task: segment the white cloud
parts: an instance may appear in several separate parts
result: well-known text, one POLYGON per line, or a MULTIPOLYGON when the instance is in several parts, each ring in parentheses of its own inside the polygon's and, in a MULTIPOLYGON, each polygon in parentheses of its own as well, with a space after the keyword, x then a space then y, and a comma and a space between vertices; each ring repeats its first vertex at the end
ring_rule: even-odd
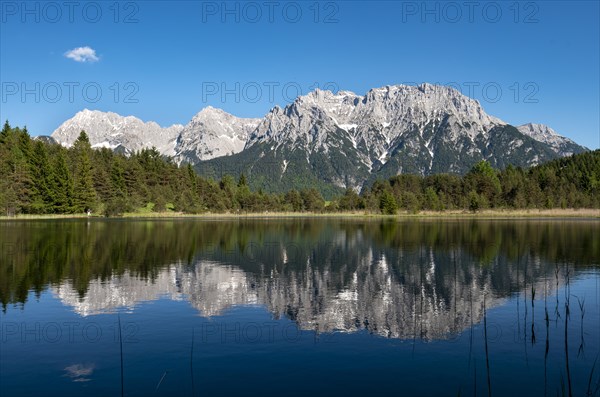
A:
POLYGON ((81 63, 90 62, 95 62, 99 61, 99 57, 96 55, 96 51, 88 46, 83 47, 78 47, 66 52, 64 55, 66 57, 72 59, 77 62, 83 62, 81 63))

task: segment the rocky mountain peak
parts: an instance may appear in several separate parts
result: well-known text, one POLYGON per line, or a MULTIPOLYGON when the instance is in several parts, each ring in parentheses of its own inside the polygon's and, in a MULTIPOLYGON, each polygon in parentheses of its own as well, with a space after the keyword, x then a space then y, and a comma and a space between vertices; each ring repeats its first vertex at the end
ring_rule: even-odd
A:
POLYGON ((63 145, 68 146, 73 144, 82 130, 86 131, 93 148, 104 147, 113 149, 120 148, 127 153, 131 153, 146 148, 154 146, 162 153, 166 155, 173 155, 175 142, 183 126, 178 123, 164 129, 154 121, 145 122, 133 116, 122 116, 112 112, 84 109, 58 127, 50 136, 63 145))
POLYGON ((259 123, 261 119, 239 118, 219 109, 208 106, 195 115, 192 119, 180 132, 175 149, 175 160, 179 163, 185 162, 194 164, 200 161, 237 153, 243 150, 249 135, 259 123))
POLYGON ((554 130, 546 125, 533 123, 527 123, 516 128, 523 134, 530 137, 539 142, 542 142, 548 145, 560 156, 568 156, 580 152, 580 146, 573 141, 560 135, 554 130))
POLYGON ((231 162, 241 169, 267 160, 270 164, 258 166, 270 172, 268 179, 291 188, 302 174, 302 179, 341 189, 348 188, 358 189, 376 177, 384 178, 401 173, 431 174, 436 173, 465 173, 477 161, 486 160, 499 169, 511 164, 525 167, 586 150, 545 125, 531 123, 516 127, 486 113, 479 102, 450 87, 425 83, 418 85, 391 85, 370 89, 363 96, 349 91, 315 90, 297 98, 283 108, 275 106, 262 118, 240 118, 208 105, 198 113, 184 126, 178 124, 164 129, 154 122, 144 122, 132 116, 124 117, 114 113, 84 109, 59 127, 51 136, 64 145, 72 145, 82 129, 87 132, 94 147, 120 148, 130 152, 155 145, 162 154, 172 157, 179 163, 202 164, 217 160, 231 162), (274 165, 280 163, 280 171, 274 165))

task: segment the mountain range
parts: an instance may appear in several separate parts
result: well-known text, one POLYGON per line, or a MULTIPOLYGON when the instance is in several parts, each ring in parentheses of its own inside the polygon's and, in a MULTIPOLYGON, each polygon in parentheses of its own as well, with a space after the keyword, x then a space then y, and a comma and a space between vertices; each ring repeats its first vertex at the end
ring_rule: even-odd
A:
POLYGON ((276 106, 261 119, 239 118, 220 109, 207 107, 194 116, 189 123, 162 128, 156 122, 144 122, 132 116, 125 117, 109 112, 83 110, 57 128, 50 137, 67 147, 74 142, 81 130, 85 130, 93 147, 106 147, 128 154, 146 147, 156 147, 159 152, 180 164, 192 163, 200 174, 217 178, 225 174, 249 176, 251 187, 272 191, 317 187, 327 197, 349 188, 358 190, 378 179, 402 173, 430 174, 439 173, 465 174, 477 161, 488 160, 495 168, 503 168, 510 164, 525 167, 588 150, 544 125, 531 123, 519 126, 513 126, 486 113, 479 102, 450 87, 427 84, 417 86, 401 85, 371 89, 363 96, 347 91, 332 92, 319 90, 298 97, 284 108, 276 106))

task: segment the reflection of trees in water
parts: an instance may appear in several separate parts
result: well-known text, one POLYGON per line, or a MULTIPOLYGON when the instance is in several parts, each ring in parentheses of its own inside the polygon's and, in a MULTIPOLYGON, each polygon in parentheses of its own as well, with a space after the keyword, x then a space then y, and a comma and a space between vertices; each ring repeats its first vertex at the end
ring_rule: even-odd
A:
POLYGON ((115 284, 115 276, 125 275, 142 280, 148 295, 152 284, 168 284, 173 278, 177 288, 172 293, 207 294, 200 301, 213 300, 214 309, 205 308, 208 313, 218 311, 221 300, 226 305, 249 302, 264 303, 276 315, 286 315, 309 327, 324 326, 343 329, 366 328, 377 333, 401 336, 408 332, 427 338, 462 330, 472 321, 481 318, 480 301, 484 292, 497 299, 530 286, 542 277, 553 274, 556 264, 570 263, 575 266, 596 265, 599 257, 600 245, 594 238, 599 228, 598 223, 582 221, 419 221, 301 220, 296 219, 273 221, 226 221, 204 222, 187 220, 161 221, 68 221, 3 223, 0 231, 3 253, 0 260, 0 294, 3 304, 25 302, 30 290, 39 293, 50 285, 60 285, 65 279, 76 293, 76 299, 82 300, 90 294, 102 296, 97 283, 115 284), (209 261, 234 266, 218 277, 217 266, 212 266, 216 280, 233 272, 246 289, 245 297, 234 297, 212 286, 210 277, 197 262, 209 261), (176 276, 165 278, 164 267, 177 262, 176 276), (417 330, 404 325, 409 323, 436 325, 417 330), (473 320, 470 315, 471 296, 475 300, 473 320))
POLYGON ((498 351, 491 344, 488 357, 488 330, 495 331, 484 313, 518 292, 516 335, 527 360, 535 360, 535 343, 543 348, 544 391, 558 390, 553 368, 559 364, 564 393, 582 391, 580 371, 584 362, 587 393, 593 395, 600 389, 594 357, 585 357, 584 327, 589 327, 585 312, 585 297, 572 295, 569 286, 580 270, 598 265, 600 256, 599 223, 589 221, 371 221, 333 220, 237 221, 209 222, 181 221, 118 221, 5 223, 0 230, 3 251, 0 260, 0 296, 4 305, 25 301, 30 290, 41 292, 48 288, 81 315, 92 315, 164 296, 187 301, 204 316, 217 316, 232 305, 262 304, 276 317, 289 317, 301 328, 320 332, 365 330, 386 337, 414 340, 447 339, 470 328, 469 369, 476 388, 487 380, 488 391, 501 386, 495 373, 498 351), (485 361, 474 362, 478 347, 473 324, 482 325, 485 344, 485 361), (559 357, 549 347, 561 345, 559 357), (563 285, 565 294, 554 294, 563 285))

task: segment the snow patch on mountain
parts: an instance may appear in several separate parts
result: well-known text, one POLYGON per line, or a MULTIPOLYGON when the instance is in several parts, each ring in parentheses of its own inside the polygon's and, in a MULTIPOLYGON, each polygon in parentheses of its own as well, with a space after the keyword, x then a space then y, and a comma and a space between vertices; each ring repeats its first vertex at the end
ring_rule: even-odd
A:
POLYGON ((554 130, 546 125, 533 123, 528 123, 517 127, 518 130, 525 135, 530 137, 535 140, 549 145, 555 152, 561 156, 568 156, 574 154, 573 147, 578 146, 575 142, 565 137, 560 135, 554 130))
POLYGON ((115 148, 121 145, 126 151, 131 153, 145 148, 156 147, 159 152, 168 156, 173 156, 176 140, 184 125, 177 124, 166 128, 162 127, 155 122, 145 122, 133 116, 124 116, 111 112, 106 112, 84 109, 58 127, 51 135, 57 142, 67 147, 73 144, 82 130, 86 132, 93 147, 102 147, 115 148))
POLYGON ((172 158, 179 164, 196 164, 203 161, 238 154, 252 148, 252 162, 263 157, 282 163, 280 179, 289 167, 308 170, 328 183, 344 188, 359 189, 362 183, 375 174, 385 177, 398 171, 427 174, 438 172, 462 172, 478 159, 494 160, 493 164, 501 168, 511 161, 520 161, 524 167, 558 156, 564 156, 587 150, 543 125, 530 123, 514 128, 503 121, 487 114, 479 102, 450 87, 425 84, 416 86, 398 85, 375 88, 362 95, 347 91, 332 92, 318 89, 296 99, 284 108, 275 105, 264 118, 239 118, 217 108, 205 107, 184 126, 179 124, 164 129, 155 122, 145 122, 133 116, 126 117, 110 112, 83 110, 57 128, 50 138, 66 146, 72 145, 82 130, 86 131, 94 148, 107 148, 131 153, 144 148, 156 147, 161 154, 172 158), (526 136, 545 145, 533 146, 526 136))
POLYGON ((197 113, 192 119, 182 130, 178 138, 175 148, 175 160, 179 163, 185 162, 194 164, 200 161, 237 153, 243 150, 249 135, 259 123, 261 119, 238 118, 222 110, 210 106, 197 113))
POLYGON ((246 145, 247 148, 262 142, 275 142, 277 147, 287 143, 295 147, 302 147, 309 153, 320 150, 326 153, 331 149, 332 139, 327 138, 338 128, 352 144, 352 148, 358 157, 362 158, 366 167, 372 169, 376 162, 380 163, 399 143, 415 137, 409 136, 410 131, 418 131, 423 140, 427 141, 426 150, 433 160, 435 148, 430 146, 433 137, 424 138, 425 130, 437 130, 445 120, 453 121, 455 125, 447 134, 445 140, 450 144, 459 145, 458 140, 466 135, 471 142, 478 136, 486 136, 489 130, 498 125, 507 125, 503 121, 485 113, 479 102, 463 95, 453 88, 428 84, 417 86, 398 85, 372 89, 363 96, 347 91, 341 91, 336 94, 318 89, 304 96, 300 96, 292 103, 283 109, 276 107, 269 112, 251 135, 246 145), (359 141, 365 144, 359 149, 359 141), (366 152, 358 153, 366 148, 366 152))

